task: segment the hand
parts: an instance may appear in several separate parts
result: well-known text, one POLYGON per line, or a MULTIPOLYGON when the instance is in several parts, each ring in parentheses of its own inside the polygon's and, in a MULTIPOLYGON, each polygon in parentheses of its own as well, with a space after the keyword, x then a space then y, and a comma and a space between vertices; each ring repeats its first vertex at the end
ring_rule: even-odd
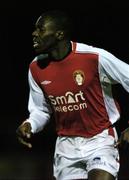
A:
POLYGON ((122 132, 120 137, 116 144, 115 143, 115 147, 122 146, 122 144, 127 143, 125 144, 129 143, 129 128, 126 129, 122 132))
POLYGON ((31 131, 32 127, 31 129, 31 124, 28 122, 23 122, 17 129, 16 131, 18 140, 20 143, 28 147, 28 148, 32 148, 32 144, 27 141, 27 140, 31 138, 32 134, 31 131))

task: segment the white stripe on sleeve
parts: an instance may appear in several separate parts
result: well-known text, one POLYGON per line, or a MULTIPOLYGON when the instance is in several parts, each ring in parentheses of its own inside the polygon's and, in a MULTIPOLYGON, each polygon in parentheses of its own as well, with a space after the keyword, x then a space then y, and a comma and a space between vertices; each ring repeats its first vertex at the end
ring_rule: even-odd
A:
POLYGON ((35 133, 41 131, 47 123, 49 121, 52 111, 49 104, 47 102, 44 95, 42 90, 41 89, 37 84, 33 78, 30 70, 29 69, 28 77, 30 90, 29 94, 28 109, 30 114, 28 120, 27 118, 27 122, 30 122, 32 127, 32 132, 35 133))

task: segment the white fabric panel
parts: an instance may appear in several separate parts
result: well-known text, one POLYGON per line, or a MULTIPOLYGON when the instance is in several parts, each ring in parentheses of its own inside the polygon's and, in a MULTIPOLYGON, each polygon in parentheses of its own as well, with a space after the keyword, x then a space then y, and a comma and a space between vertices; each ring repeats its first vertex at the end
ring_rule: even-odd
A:
POLYGON ((28 105, 28 109, 30 113, 30 115, 27 121, 31 123, 32 128, 32 132, 35 133, 41 131, 49 120, 50 119, 51 109, 49 105, 46 101, 42 91, 35 81, 34 80, 30 71, 29 69, 29 76, 28 74, 30 88, 29 99, 28 105))

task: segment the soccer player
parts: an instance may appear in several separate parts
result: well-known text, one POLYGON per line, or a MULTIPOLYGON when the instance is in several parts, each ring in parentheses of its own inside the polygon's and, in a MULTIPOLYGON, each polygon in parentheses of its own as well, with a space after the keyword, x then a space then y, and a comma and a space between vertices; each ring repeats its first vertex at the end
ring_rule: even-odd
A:
POLYGON ((56 11, 48 11, 41 15, 36 22, 33 34, 34 49, 37 54, 33 61, 30 63, 28 76, 30 89, 28 107, 30 113, 28 118, 17 128, 17 135, 20 142, 30 148, 32 147, 31 143, 28 143, 25 138, 30 138, 32 133, 36 133, 42 130, 49 121, 50 118, 53 114, 56 122, 57 139, 56 142, 54 160, 54 177, 58 180, 77 180, 81 179, 96 180, 113 180, 117 179, 119 168, 119 154, 117 145, 123 141, 123 140, 129 142, 129 127, 123 132, 119 142, 115 127, 115 123, 120 119, 119 105, 113 97, 112 90, 112 84, 120 83, 129 93, 129 65, 124 62, 105 50, 82 43, 72 42, 71 39, 72 26, 69 17, 64 12, 56 11))

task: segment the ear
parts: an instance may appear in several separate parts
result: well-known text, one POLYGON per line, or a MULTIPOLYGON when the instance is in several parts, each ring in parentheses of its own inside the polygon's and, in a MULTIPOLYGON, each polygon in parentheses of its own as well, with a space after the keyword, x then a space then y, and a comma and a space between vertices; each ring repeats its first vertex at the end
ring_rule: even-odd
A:
POLYGON ((60 30, 56 32, 56 36, 58 40, 62 40, 64 37, 64 32, 60 30))

